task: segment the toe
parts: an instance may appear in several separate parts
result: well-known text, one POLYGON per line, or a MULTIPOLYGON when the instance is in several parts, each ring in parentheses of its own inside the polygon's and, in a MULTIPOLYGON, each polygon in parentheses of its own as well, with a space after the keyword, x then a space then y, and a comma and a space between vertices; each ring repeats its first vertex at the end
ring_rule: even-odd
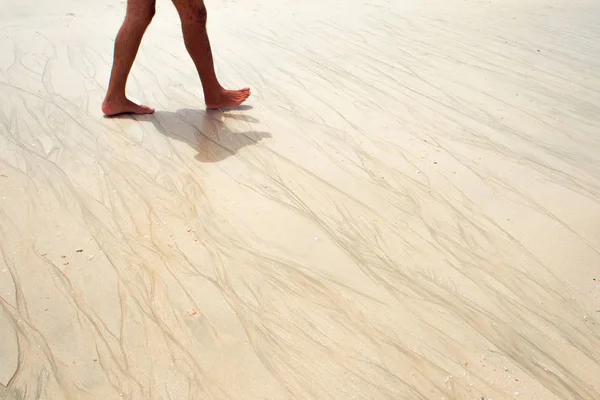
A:
POLYGON ((144 105, 139 105, 141 106, 137 106, 134 112, 138 114, 144 115, 147 114, 151 114, 155 112, 155 109, 152 108, 144 105))

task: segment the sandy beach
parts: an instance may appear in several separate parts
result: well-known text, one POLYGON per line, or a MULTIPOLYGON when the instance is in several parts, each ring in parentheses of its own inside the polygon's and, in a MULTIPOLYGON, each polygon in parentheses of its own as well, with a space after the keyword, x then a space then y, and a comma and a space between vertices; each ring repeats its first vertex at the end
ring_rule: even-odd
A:
POLYGON ((600 399, 600 2, 593 0, 396 0, 326 0, 208 0, 209 28, 219 77, 229 88, 252 87, 253 96, 236 110, 205 111, 200 81, 184 46, 177 13, 169 0, 158 0, 156 15, 144 39, 127 88, 131 98, 158 109, 155 115, 105 118, 99 108, 108 85, 115 35, 123 19, 125 3, 117 0, 77 1, 6 0, 0 9, 0 400, 116 399, 305 400, 600 399))

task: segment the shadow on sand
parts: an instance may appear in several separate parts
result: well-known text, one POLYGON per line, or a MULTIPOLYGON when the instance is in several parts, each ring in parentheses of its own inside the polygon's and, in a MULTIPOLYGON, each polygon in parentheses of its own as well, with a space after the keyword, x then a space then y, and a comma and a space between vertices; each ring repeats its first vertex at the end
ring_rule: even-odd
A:
POLYGON ((159 132, 170 138, 184 142, 199 151, 195 158, 202 162, 219 162, 235 154, 241 149, 247 146, 255 145, 263 139, 272 137, 268 132, 255 131, 250 129, 246 131, 237 129, 234 133, 228 126, 228 121, 232 125, 251 128, 253 123, 259 122, 256 118, 243 114, 235 113, 235 111, 250 110, 251 106, 244 106, 231 110, 208 110, 182 109, 175 112, 157 111, 153 115, 137 116, 119 116, 115 118, 134 118, 139 121, 147 121, 152 123, 159 132))

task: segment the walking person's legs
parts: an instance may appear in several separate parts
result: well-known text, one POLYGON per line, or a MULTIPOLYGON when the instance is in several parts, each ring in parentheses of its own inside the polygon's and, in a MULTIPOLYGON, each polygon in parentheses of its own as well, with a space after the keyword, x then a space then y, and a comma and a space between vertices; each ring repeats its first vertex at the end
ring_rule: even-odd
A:
POLYGON ((109 86, 105 99, 102 105, 102 110, 105 115, 114 115, 126 113, 143 114, 149 114, 154 112, 155 110, 147 106, 135 104, 126 97, 126 87, 127 79, 139 48, 142 38, 154 15, 155 11, 155 0, 128 0, 127 7, 126 16, 116 38, 114 50, 114 57, 109 86))
POLYGON ((185 45, 188 52, 193 60, 201 80, 203 87, 206 107, 210 109, 226 108, 239 106, 242 103, 250 96, 250 89, 247 88, 239 90, 226 90, 220 84, 216 76, 211 48, 207 32, 207 11, 205 6, 203 0, 172 0, 180 16, 185 45))

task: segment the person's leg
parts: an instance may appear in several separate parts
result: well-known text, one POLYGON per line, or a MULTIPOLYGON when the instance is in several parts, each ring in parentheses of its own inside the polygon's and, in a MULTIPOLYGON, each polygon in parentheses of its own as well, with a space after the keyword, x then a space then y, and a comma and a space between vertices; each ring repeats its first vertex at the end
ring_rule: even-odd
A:
POLYGON ((105 99, 102 105, 102 110, 107 116, 126 113, 143 114, 153 113, 155 110, 146 106, 138 105, 127 99, 126 94, 126 87, 127 79, 139 48, 142 38, 154 15, 155 11, 155 0, 128 0, 126 16, 116 38, 114 50, 114 59, 109 86, 105 99))
POLYGON ((226 90, 220 84, 216 76, 211 48, 207 32, 207 12, 203 0, 172 0, 180 16, 185 45, 187 50, 194 62, 202 83, 207 108, 212 109, 234 107, 238 106, 246 100, 250 95, 250 88, 238 90, 226 90))

